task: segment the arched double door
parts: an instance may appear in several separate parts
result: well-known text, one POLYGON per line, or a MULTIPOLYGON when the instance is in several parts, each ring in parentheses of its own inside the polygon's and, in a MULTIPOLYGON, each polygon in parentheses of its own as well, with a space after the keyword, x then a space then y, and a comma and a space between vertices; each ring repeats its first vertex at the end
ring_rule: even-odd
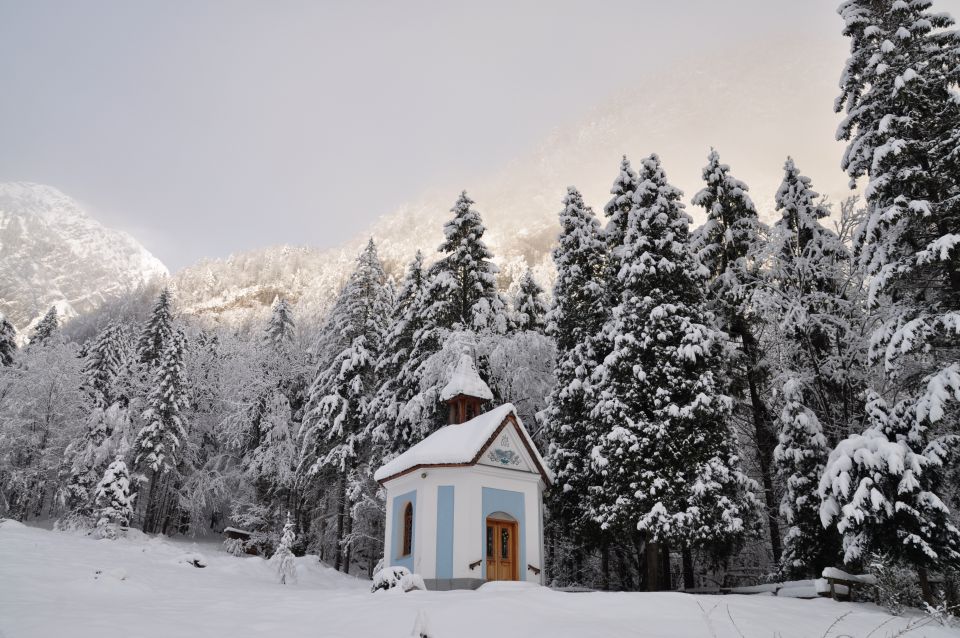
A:
POLYGON ((509 515, 502 512, 497 512, 486 518, 486 577, 487 581, 502 580, 510 581, 519 580, 519 551, 518 526, 516 520, 509 515))

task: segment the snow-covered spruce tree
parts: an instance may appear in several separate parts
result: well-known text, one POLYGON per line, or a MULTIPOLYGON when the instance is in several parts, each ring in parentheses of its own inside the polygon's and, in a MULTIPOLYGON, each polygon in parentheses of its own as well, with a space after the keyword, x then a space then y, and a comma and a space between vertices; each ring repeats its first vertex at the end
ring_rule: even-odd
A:
POLYGON ((133 502, 136 495, 131 493, 130 478, 126 464, 119 455, 106 469, 95 490, 96 522, 98 532, 102 538, 115 538, 118 532, 117 527, 129 525, 134 513, 133 502))
POLYGON ((784 490, 779 511, 787 526, 780 572, 787 578, 819 577, 823 568, 835 565, 839 556, 839 539, 834 530, 824 530, 820 518, 819 480, 827 461, 828 446, 817 415, 804 405, 801 384, 795 379, 789 379, 784 385, 784 406, 779 421, 779 442, 775 450, 775 458, 779 477, 784 490))
POLYGON ((429 319, 434 325, 445 328, 470 329, 477 331, 489 330, 496 333, 504 333, 509 328, 505 302, 496 286, 497 267, 490 261, 492 255, 482 239, 486 229, 478 212, 471 207, 474 202, 463 191, 451 211, 454 217, 444 225, 445 239, 438 250, 445 254, 431 269, 431 276, 427 295, 430 301, 429 319))
POLYGON ((199 521, 224 510, 232 524, 252 532, 251 545, 263 551, 275 546, 286 512, 292 512, 299 527, 307 530, 312 512, 303 505, 300 486, 294 478, 301 448, 297 436, 301 425, 308 384, 315 372, 315 363, 308 363, 307 354, 296 347, 296 341, 277 344, 255 334, 251 340, 215 333, 206 346, 191 347, 189 385, 192 396, 209 397, 209 407, 191 414, 191 453, 186 458, 197 465, 185 476, 183 487, 192 520, 199 521), (217 382, 226 384, 227 398, 217 393, 217 382), (240 458, 239 464, 230 463, 231 458, 240 458), (223 403, 230 407, 224 414, 223 403))
MULTIPOLYGON (((415 443, 445 423, 447 414, 439 399, 439 392, 448 379, 437 371, 445 372, 449 362, 443 352, 449 339, 459 340, 458 333, 502 335, 512 328, 505 301, 497 289, 495 279, 496 267, 490 260, 492 256, 482 239, 485 229, 479 214, 471 208, 472 201, 463 192, 451 210, 455 217, 444 225, 445 239, 438 250, 445 255, 430 268, 425 291, 417 298, 416 307, 423 309, 416 329, 412 331, 413 338, 409 353, 398 376, 406 388, 415 389, 415 393, 397 406, 397 417, 393 427, 415 443), (434 373, 427 374, 427 367, 434 373)), ((481 358, 476 362, 483 375, 486 364, 481 358)))
POLYGON ((1 312, 0 315, 0 366, 9 366, 13 363, 17 348, 16 339, 16 329, 6 318, 1 312))
POLYGON ((263 334, 264 343, 278 350, 288 346, 292 343, 295 335, 295 327, 292 310, 286 299, 277 297, 273 302, 271 317, 263 334))
MULTIPOLYGON (((831 210, 816 201, 820 196, 811 188, 811 180, 800 172, 792 158, 788 157, 784 165, 784 177, 775 196, 776 210, 782 215, 774 224, 771 241, 774 246, 771 257, 779 261, 771 267, 774 277, 781 279, 784 283, 810 292, 836 296, 838 285, 838 262, 847 259, 846 250, 834 232, 824 227, 820 220, 827 218, 831 210)), ((821 305, 829 304, 833 299, 820 300, 821 305)))
POLYGON ((427 275, 422 252, 418 251, 409 265, 404 279, 396 296, 384 344, 377 362, 376 372, 381 384, 368 410, 368 425, 374 448, 372 460, 377 463, 405 450, 423 438, 422 424, 417 418, 410 418, 406 406, 420 391, 420 381, 418 371, 426 352, 416 346, 426 325, 426 297, 427 275))
POLYGON ((59 317, 55 305, 51 307, 41 320, 35 327, 30 337, 29 343, 32 345, 47 345, 51 340, 56 338, 60 333, 59 317))
POLYGON ((863 338, 865 315, 860 298, 861 276, 854 268, 847 248, 836 234, 820 223, 829 215, 829 208, 817 203, 818 194, 811 189, 810 179, 801 174, 792 160, 787 158, 784 179, 776 195, 776 206, 782 217, 774 224, 763 259, 767 266, 760 294, 755 299, 758 308, 771 319, 769 331, 776 340, 782 376, 803 380, 803 394, 808 407, 815 412, 830 442, 835 442, 849 433, 854 425, 862 422, 863 363, 866 355, 863 338))
MULTIPOLYGON (((256 446, 246 453, 243 460, 245 475, 251 483, 256 485, 262 503, 276 504, 283 503, 287 494, 294 486, 298 452, 290 403, 280 390, 274 390, 266 404, 265 409, 257 424, 259 431, 256 446)), ((291 505, 287 501, 287 509, 291 505)))
POLYGON ((173 322, 170 304, 170 289, 164 288, 160 293, 150 316, 142 331, 137 343, 137 360, 151 368, 160 361, 166 349, 167 342, 173 331, 173 322))
POLYGON ((703 207, 707 214, 706 222, 693 233, 692 241, 700 261, 709 270, 708 303, 723 329, 730 335, 735 349, 732 354, 737 365, 731 367, 732 392, 745 398, 745 402, 736 404, 735 414, 744 413, 750 424, 747 429, 755 443, 757 464, 763 488, 771 550, 775 561, 779 561, 782 549, 774 481, 773 453, 776 442, 776 433, 767 400, 769 393, 769 370, 764 360, 758 336, 762 329, 761 320, 752 310, 751 293, 759 277, 758 266, 754 255, 762 241, 763 228, 745 184, 733 176, 728 165, 722 163, 716 150, 711 149, 702 174, 706 185, 692 199, 693 205, 703 207))
MULTIPOLYGON (((867 217, 858 234, 857 254, 868 275, 868 301, 881 319, 870 342, 870 362, 880 365, 898 401, 886 419, 909 422, 888 425, 885 433, 901 437, 924 450, 954 450, 959 410, 954 399, 960 398, 960 366, 957 362, 960 300, 960 262, 957 229, 960 200, 957 140, 960 135, 960 105, 955 98, 960 39, 948 14, 932 12, 929 0, 886 2, 847 0, 839 8, 852 49, 843 74, 835 110, 847 112, 837 136, 849 142, 842 163, 852 180, 866 176, 867 217)), ((857 559, 848 549, 857 545, 857 535, 899 543, 871 525, 887 523, 870 516, 860 531, 839 521, 850 559, 857 559)), ((944 500, 943 486, 932 480, 919 488, 929 507, 944 500)), ((925 584, 927 557, 910 553, 903 557, 915 562, 925 584)), ((900 547, 880 546, 877 552, 901 551, 900 547)), ((837 446, 853 445, 855 435, 837 446)), ((874 415, 872 431, 877 431, 879 417, 874 415)), ((861 438, 876 439, 868 430, 861 438)))
POLYGON ((294 523, 290 520, 289 513, 280 536, 280 541, 276 550, 271 559, 276 569, 280 584, 296 583, 296 567, 294 555, 292 551, 292 547, 296 539, 296 535, 294 531, 294 523))
POLYGON ((546 318, 547 323, 546 332, 557 341, 558 354, 561 358, 580 344, 598 333, 606 319, 607 313, 604 285, 607 245, 599 221, 591 208, 584 203, 582 196, 577 189, 570 187, 563 201, 564 208, 560 213, 561 232, 557 246, 553 249, 553 258, 557 271, 553 292, 553 304, 546 318))
POLYGON ((890 408, 878 394, 870 392, 867 399, 868 428, 861 434, 852 435, 837 445, 830 455, 819 485, 822 502, 820 512, 824 527, 835 526, 843 538, 844 563, 860 569, 871 553, 884 553, 919 568, 921 587, 928 602, 933 602, 927 576, 927 568, 941 569, 960 566, 960 532, 954 524, 947 507, 938 495, 942 493, 946 464, 951 455, 947 439, 931 437, 928 422, 918 418, 912 399, 903 400, 890 408))
POLYGON ((612 197, 604 207, 604 213, 608 220, 604 235, 607 245, 607 261, 606 290, 609 298, 606 306, 611 307, 618 303, 621 290, 619 275, 623 260, 622 253, 629 223, 629 213, 633 206, 633 196, 638 184, 638 177, 625 154, 621 161, 619 173, 610 190, 612 197))
POLYGON ((534 279, 532 272, 529 268, 524 272, 514 304, 514 321, 518 330, 544 331, 544 318, 548 309, 542 298, 543 290, 534 279))
POLYGON ((316 376, 310 388, 304 419, 303 451, 301 465, 308 476, 332 478, 336 480, 336 533, 333 551, 335 569, 350 570, 349 548, 343 546, 343 541, 352 524, 348 499, 348 487, 351 470, 369 462, 365 413, 377 387, 376 368, 389 311, 385 285, 386 278, 374 244, 371 238, 336 302, 321 336, 323 348, 316 376))
POLYGON ((130 417, 128 411, 118 401, 105 408, 96 407, 86 414, 83 431, 78 433, 76 439, 67 446, 64 452, 64 459, 68 476, 65 487, 58 495, 58 499, 68 509, 67 516, 61 523, 67 525, 85 525, 94 505, 94 489, 106 466, 117 454, 125 454, 129 448, 128 434, 130 427, 130 417))
POLYGON ((118 379, 123 369, 125 356, 122 327, 114 322, 102 331, 87 351, 82 370, 83 376, 82 388, 88 399, 89 412, 87 416, 83 436, 69 445, 65 453, 65 459, 70 470, 65 492, 60 496, 68 508, 73 514, 88 515, 93 505, 93 491, 105 468, 114 456, 113 445, 108 445, 108 440, 117 424, 127 422, 123 406, 113 404, 120 398, 118 379))
POLYGON ((182 369, 186 346, 184 333, 177 329, 168 338, 161 358, 154 374, 154 384, 147 399, 147 408, 141 416, 145 424, 137 435, 134 447, 135 464, 138 469, 150 471, 150 486, 148 496, 144 504, 143 532, 156 532, 166 525, 164 517, 171 508, 178 471, 178 451, 187 439, 186 427, 182 414, 185 408, 184 381, 182 369))
POLYGON ((886 3, 850 0, 839 7, 852 50, 843 75, 836 110, 847 112, 837 136, 849 142, 842 164, 852 179, 867 176, 866 194, 867 218, 859 234, 858 254, 869 276, 869 303, 882 310, 882 323, 872 335, 870 356, 901 389, 914 395, 917 419, 938 427, 956 431, 957 407, 947 405, 949 396, 960 396, 960 366, 956 362, 960 301, 960 262, 956 229, 960 206, 960 182, 955 140, 960 134, 960 106, 954 97, 956 78, 954 72, 960 62, 960 39, 948 14, 932 13, 929 0, 886 3))
MULTIPOLYGON (((620 257, 623 264, 617 276, 624 294, 600 334, 609 353, 593 375, 598 401, 592 415, 602 432, 599 443, 592 453, 592 461, 602 473, 604 482, 591 488, 595 519, 604 527, 632 525, 646 534, 648 542, 685 547, 701 547, 719 555, 727 554, 746 536, 758 505, 754 483, 742 473, 729 424, 732 400, 725 394, 723 334, 712 328, 713 318, 705 307, 706 269, 695 259, 689 239, 690 218, 680 202, 681 192, 669 184, 656 154, 644 159, 620 257)), ((660 584, 648 581, 648 589, 660 584)))
POLYGON ((854 296, 860 280, 851 278, 847 250, 837 235, 822 225, 830 210, 817 202, 819 195, 812 190, 809 178, 803 176, 789 157, 784 166, 784 178, 776 194, 776 208, 782 215, 774 225, 760 260, 768 265, 754 302, 760 313, 768 317, 768 341, 775 372, 783 388, 783 408, 777 421, 780 443, 777 453, 777 471, 786 489, 780 506, 789 528, 780 570, 789 576, 818 576, 824 567, 834 564, 839 555, 839 538, 834 530, 821 530, 819 520, 819 501, 813 489, 823 466, 830 443, 844 437, 861 417, 862 374, 858 373, 863 355, 860 336, 863 317, 859 307, 845 296, 848 285, 854 296))
POLYGON ((586 392, 585 379, 597 365, 591 344, 606 320, 606 258, 607 248, 599 221, 575 188, 570 187, 563 201, 564 207, 559 216, 562 230, 553 257, 557 272, 553 293, 553 304, 547 316, 547 334, 556 341, 557 357, 554 372, 556 383, 541 417, 547 436, 547 461, 555 475, 557 488, 548 500, 551 516, 551 551, 550 577, 557 580, 559 573, 555 544, 558 536, 565 537, 572 531, 578 546, 591 546, 598 531, 590 516, 585 498, 591 485, 599 485, 600 479, 590 461, 590 453, 596 442, 590 415, 593 400, 586 392))
POLYGON ((125 354, 124 336, 122 327, 116 323, 111 323, 97 337, 92 346, 88 349, 83 369, 84 377, 84 389, 95 407, 105 408, 121 398, 116 383, 123 369, 125 354))

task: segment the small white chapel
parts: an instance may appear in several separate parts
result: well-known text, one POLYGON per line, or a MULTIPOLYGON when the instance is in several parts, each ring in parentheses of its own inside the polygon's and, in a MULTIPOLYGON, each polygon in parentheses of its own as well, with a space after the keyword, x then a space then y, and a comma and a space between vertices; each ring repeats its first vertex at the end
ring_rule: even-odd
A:
POLYGON ((543 550, 543 490, 552 483, 552 476, 511 403, 482 412, 482 407, 493 399, 493 393, 479 375, 472 357, 464 353, 439 398, 449 405, 449 423, 378 469, 373 476, 386 490, 385 566, 402 566, 422 576, 429 590, 472 589, 492 580, 525 581, 542 584, 543 550))

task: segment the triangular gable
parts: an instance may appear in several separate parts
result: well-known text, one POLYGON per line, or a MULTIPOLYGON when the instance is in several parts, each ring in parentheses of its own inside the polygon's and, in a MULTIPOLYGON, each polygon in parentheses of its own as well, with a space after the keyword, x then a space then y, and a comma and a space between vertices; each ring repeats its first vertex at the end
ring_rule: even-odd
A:
POLYGON ((535 446, 529 434, 523 426, 516 414, 511 410, 493 434, 480 449, 469 465, 474 465, 481 463, 481 459, 491 450, 495 450, 494 443, 498 443, 505 432, 509 429, 517 436, 513 441, 518 440, 523 450, 526 454, 526 459, 532 466, 530 472, 539 473, 548 487, 553 481, 553 475, 547 470, 542 458, 536 450, 535 446))
POLYGON ((477 462, 479 464, 526 472, 537 473, 535 462, 524 445, 523 438, 512 421, 508 418, 507 423, 499 433, 487 443, 485 448, 481 450, 477 462))

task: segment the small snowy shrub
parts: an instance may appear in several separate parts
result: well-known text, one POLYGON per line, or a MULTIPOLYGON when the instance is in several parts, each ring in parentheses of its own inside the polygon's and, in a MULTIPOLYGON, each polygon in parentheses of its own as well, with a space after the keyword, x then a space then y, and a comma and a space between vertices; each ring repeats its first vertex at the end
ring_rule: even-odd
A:
POLYGON ((288 515, 287 519, 282 532, 279 545, 271 560, 275 565, 280 583, 284 584, 296 582, 296 569, 295 558, 291 548, 296 539, 296 536, 293 530, 294 526, 288 515))
POLYGON ((922 608, 924 604, 921 591, 917 581, 915 570, 908 568, 894 560, 887 554, 871 554, 869 565, 869 571, 878 579, 874 589, 874 602, 894 615, 901 615, 906 607, 915 607, 922 608))
POLYGON ((933 606, 925 603, 923 609, 924 613, 934 621, 945 627, 954 627, 958 625, 958 618, 956 614, 960 611, 960 607, 950 607, 949 604, 944 602, 936 606, 933 606))
POLYGON ((130 486, 130 476, 126 465, 121 456, 118 457, 109 465, 96 488, 95 495, 96 514, 97 520, 96 526, 98 535, 102 538, 115 539, 120 535, 121 528, 127 526, 133 515, 133 502, 136 495, 131 493, 130 486))
POLYGON ((400 591, 407 592, 416 589, 425 590, 426 588, 422 578, 419 574, 413 574, 406 567, 396 566, 379 570, 373 577, 373 584, 371 588, 371 592, 376 592, 380 590, 388 590, 396 588, 400 591))
POLYGON ((72 511, 54 522, 54 529, 58 531, 71 532, 79 532, 87 534, 91 533, 96 526, 96 519, 79 511, 72 511))
POLYGON ((224 541, 223 545, 226 551, 235 557, 239 557, 245 555, 247 551, 248 545, 246 540, 238 538, 229 538, 224 541))

